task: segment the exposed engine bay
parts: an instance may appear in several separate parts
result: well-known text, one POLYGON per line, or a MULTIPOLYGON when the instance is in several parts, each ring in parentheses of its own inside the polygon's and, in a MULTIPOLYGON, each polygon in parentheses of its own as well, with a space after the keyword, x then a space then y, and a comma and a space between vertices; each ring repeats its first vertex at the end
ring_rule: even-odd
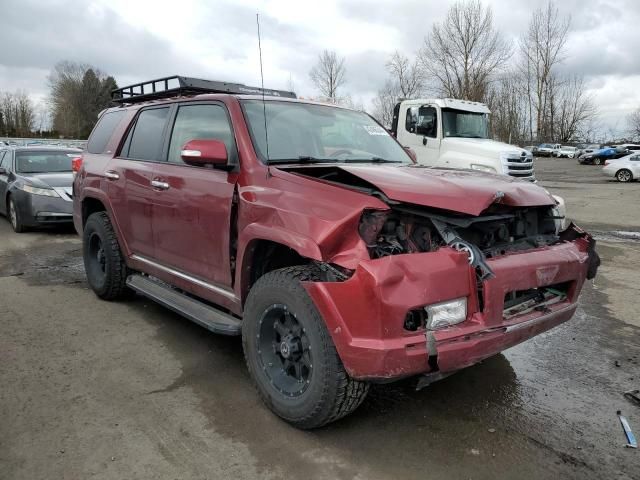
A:
POLYGON ((379 258, 391 255, 434 251, 443 246, 448 246, 467 253, 471 264, 479 269, 478 275, 483 279, 489 277, 493 274, 483 260, 515 251, 536 248, 557 243, 560 239, 556 232, 552 207, 513 208, 497 205, 493 206, 482 215, 477 217, 432 212, 423 208, 400 204, 387 211, 372 210, 366 211, 361 218, 359 233, 367 245, 371 258, 379 258))

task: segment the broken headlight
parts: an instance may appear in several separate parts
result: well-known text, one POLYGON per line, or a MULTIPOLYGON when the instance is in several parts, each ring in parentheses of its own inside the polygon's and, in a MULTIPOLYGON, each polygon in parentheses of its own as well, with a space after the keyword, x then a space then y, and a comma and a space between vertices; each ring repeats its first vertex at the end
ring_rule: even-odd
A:
POLYGON ((427 314, 427 329, 440 329, 463 322, 466 318, 467 314, 467 297, 463 297, 457 299, 438 303, 426 306, 425 310, 427 314))

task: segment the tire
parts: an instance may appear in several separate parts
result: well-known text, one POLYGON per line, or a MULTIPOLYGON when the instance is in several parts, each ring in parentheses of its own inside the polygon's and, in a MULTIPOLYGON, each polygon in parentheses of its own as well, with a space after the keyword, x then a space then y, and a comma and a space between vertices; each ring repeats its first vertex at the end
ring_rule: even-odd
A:
POLYGON ((97 212, 90 215, 83 230, 83 255, 86 275, 89 285, 98 297, 105 300, 114 300, 129 297, 132 293, 126 286, 126 280, 128 272, 114 229, 106 212, 97 212))
POLYGON ((622 169, 616 172, 616 178, 619 182, 628 183, 626 182, 631 182, 633 180, 633 176, 631 171, 627 169, 622 169))
POLYGON ((593 160, 593 164, 595 165, 599 165, 598 166, 602 164, 602 159, 600 158, 596 158, 593 160))
POLYGON ((266 406, 283 419, 301 429, 317 428, 339 419, 353 412, 363 401, 369 391, 369 384, 350 378, 344 368, 323 320, 301 282, 309 280, 319 280, 319 271, 316 267, 296 266, 273 271, 261 276, 250 290, 245 307, 242 333, 244 354, 247 366, 256 388, 266 406))
POLYGON ((15 233, 22 233, 26 231, 26 229, 21 220, 19 211, 12 196, 10 195, 7 202, 7 217, 15 233))

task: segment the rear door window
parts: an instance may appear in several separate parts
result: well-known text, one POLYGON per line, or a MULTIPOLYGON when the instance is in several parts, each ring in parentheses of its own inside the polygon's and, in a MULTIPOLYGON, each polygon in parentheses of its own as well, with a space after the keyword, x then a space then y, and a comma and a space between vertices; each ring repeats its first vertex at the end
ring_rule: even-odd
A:
POLYGON ((163 144, 165 130, 170 109, 169 107, 147 109, 140 112, 133 128, 130 132, 123 148, 122 156, 133 159, 146 160, 160 160, 163 144))
POLYGON ((87 145, 87 150, 89 153, 98 154, 104 153, 108 142, 116 128, 126 113, 125 109, 120 111, 108 112, 102 115, 90 136, 87 145))

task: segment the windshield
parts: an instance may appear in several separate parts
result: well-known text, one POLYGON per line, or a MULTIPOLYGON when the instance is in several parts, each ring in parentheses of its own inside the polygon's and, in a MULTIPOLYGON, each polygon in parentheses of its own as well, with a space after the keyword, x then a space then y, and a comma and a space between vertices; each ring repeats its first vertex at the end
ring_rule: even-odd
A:
POLYGON ((242 103, 255 150, 263 162, 268 158, 269 163, 275 163, 305 161, 329 161, 334 162, 345 161, 383 161, 412 163, 405 151, 387 132, 370 117, 363 113, 330 106, 290 102, 268 101, 246 100, 242 103), (265 138, 265 122, 267 126, 267 135, 265 138), (263 107, 266 111, 266 123, 264 113, 263 107), (268 156, 266 138, 268 138, 268 156))
POLYGON ((444 137, 488 138, 488 115, 484 113, 477 113, 459 110, 442 108, 444 137))
POLYGON ((16 154, 16 171, 20 173, 42 173, 65 172, 72 172, 71 159, 76 156, 80 155, 80 152, 66 151, 18 151, 16 154))

